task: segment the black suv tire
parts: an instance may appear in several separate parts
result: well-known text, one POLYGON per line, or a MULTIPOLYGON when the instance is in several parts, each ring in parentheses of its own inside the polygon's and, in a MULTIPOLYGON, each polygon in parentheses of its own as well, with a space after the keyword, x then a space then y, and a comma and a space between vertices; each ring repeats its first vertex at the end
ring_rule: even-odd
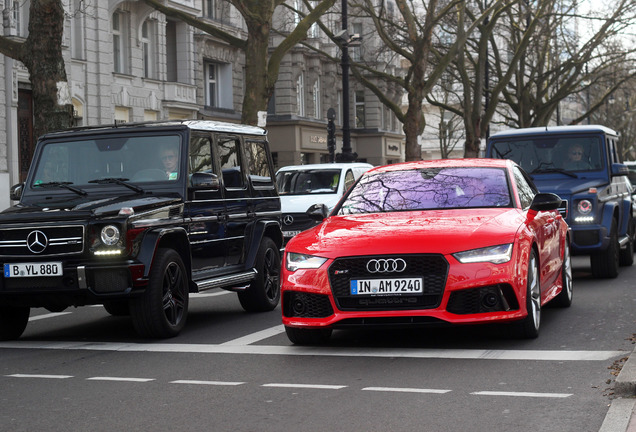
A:
POLYGON ((147 290, 138 298, 133 300, 131 306, 131 313, 135 329, 142 337, 163 338, 174 337, 179 333, 185 324, 188 312, 189 299, 188 292, 188 278, 186 270, 180 255, 172 249, 160 248, 157 252, 151 271, 147 290))
POLYGON ((24 331, 28 322, 30 311, 30 307, 0 307, 0 340, 4 341, 18 339, 24 331))
POLYGON ((238 292, 238 297, 241 305, 246 312, 262 312, 274 310, 280 301, 280 270, 281 260, 279 251, 274 242, 268 237, 264 237, 261 242, 256 260, 256 269, 258 273, 255 279, 245 291, 238 292))

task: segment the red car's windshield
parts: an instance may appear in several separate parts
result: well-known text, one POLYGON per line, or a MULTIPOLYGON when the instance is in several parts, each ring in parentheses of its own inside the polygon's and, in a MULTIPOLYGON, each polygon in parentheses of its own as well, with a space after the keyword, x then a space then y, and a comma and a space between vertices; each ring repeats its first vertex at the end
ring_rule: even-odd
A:
POLYGON ((364 176, 351 192, 339 210, 339 214, 343 215, 363 213, 441 209, 458 208, 508 207, 513 203, 505 169, 478 167, 467 167, 465 168, 429 168, 418 170, 388 171, 376 173, 364 176))

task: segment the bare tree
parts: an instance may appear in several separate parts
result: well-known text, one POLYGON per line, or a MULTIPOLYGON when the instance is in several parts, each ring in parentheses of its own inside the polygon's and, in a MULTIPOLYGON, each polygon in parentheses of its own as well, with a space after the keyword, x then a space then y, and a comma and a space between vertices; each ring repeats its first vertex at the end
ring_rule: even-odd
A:
POLYGON ((0 53, 23 63, 28 71, 32 87, 34 118, 34 134, 36 138, 50 131, 67 128, 73 125, 72 110, 64 61, 62 54, 62 43, 64 20, 64 11, 62 0, 31 0, 29 14, 28 37, 24 40, 0 36, 0 53))
POLYGON ((307 32, 313 23, 334 4, 336 0, 320 0, 314 7, 283 40, 280 44, 270 51, 269 46, 273 23, 272 19, 276 8, 283 5, 286 0, 225 0, 237 9, 245 21, 247 28, 247 39, 242 39, 233 35, 214 25, 182 11, 166 6, 160 0, 144 0, 148 5, 168 16, 178 19, 224 41, 230 45, 244 51, 246 62, 245 74, 246 90, 243 101, 242 112, 242 123, 256 125, 259 111, 266 111, 269 100, 272 96, 279 72, 281 62, 286 53, 297 44, 306 38, 307 32))

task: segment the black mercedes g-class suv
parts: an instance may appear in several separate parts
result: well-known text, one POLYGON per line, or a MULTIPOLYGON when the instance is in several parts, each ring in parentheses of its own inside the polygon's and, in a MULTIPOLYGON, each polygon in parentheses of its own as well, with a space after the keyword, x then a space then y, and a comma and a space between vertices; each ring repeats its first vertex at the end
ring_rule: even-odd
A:
POLYGON ((0 213, 0 257, 4 270, 0 283, 0 340, 16 339, 24 332, 32 307, 42 307, 52 311, 62 311, 67 307, 100 304, 112 315, 130 315, 135 328, 142 337, 164 338, 178 335, 186 322, 190 293, 216 288, 237 291, 241 305, 247 311, 269 311, 277 307, 280 297, 280 251, 283 241, 280 224, 281 210, 266 133, 262 128, 207 121, 192 120, 130 124, 81 128, 47 134, 39 139, 26 182, 12 187, 11 198, 20 203, 0 213))

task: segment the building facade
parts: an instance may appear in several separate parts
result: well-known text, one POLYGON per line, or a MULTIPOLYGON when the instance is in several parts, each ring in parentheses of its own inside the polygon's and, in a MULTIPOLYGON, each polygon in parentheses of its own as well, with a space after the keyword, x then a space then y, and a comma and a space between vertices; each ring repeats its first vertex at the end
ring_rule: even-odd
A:
MULTIPOLYGON (((210 35, 152 9, 141 0, 63 0, 66 16, 63 52, 77 126, 192 118, 239 122, 246 83, 244 79, 245 57, 243 52, 210 35)), ((277 166, 328 161, 326 112, 330 107, 337 111, 336 125, 338 132, 337 152, 341 150, 342 100, 342 75, 340 66, 311 49, 311 44, 338 57, 338 47, 314 26, 307 38, 307 46, 299 45, 286 55, 281 65, 279 77, 268 111, 266 127, 277 166)), ((0 55, 0 69, 5 77, 0 82, 0 112, 6 120, 0 123, 0 209, 9 206, 9 186, 24 180, 33 152, 31 86, 26 68, 19 61, 0 55)), ((350 91, 351 146, 359 159, 377 165, 404 160, 404 142, 400 124, 379 102, 375 96, 351 80, 350 91)), ((207 21, 244 40, 248 31, 239 13, 225 0, 167 0, 166 4, 207 21)), ((3 36, 24 40, 27 35, 30 2, 26 0, 3 0, 3 36)), ((302 15, 280 9, 275 22, 283 35, 302 15)), ((292 6, 302 11, 302 1, 289 0, 292 6)), ((387 88, 394 99, 402 97, 397 91, 387 88)), ((272 36, 272 46, 276 46, 282 36, 272 36)), ((336 28, 342 22, 335 19, 331 24, 336 28)), ((350 23, 359 27, 365 23, 350 23)))

